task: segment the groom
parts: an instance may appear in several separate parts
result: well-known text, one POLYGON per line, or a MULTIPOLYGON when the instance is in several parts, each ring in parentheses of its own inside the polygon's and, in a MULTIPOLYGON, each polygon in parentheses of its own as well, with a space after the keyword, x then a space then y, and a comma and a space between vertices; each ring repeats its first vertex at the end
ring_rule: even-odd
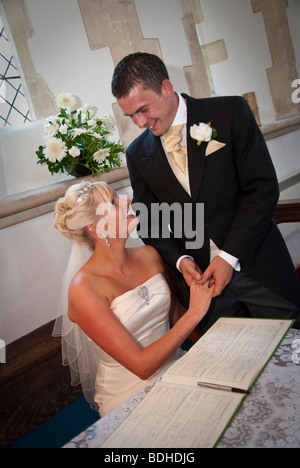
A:
MULTIPOLYGON (((144 53, 136 53, 124 58, 115 69, 112 84, 112 92, 124 114, 145 132, 130 145, 127 151, 127 162, 134 194, 134 202, 144 203, 150 212, 152 203, 182 204, 192 204, 194 216, 192 222, 195 229, 195 208, 199 203, 204 203, 204 243, 202 248, 187 250, 184 232, 182 238, 143 238, 144 242, 155 247, 171 267, 180 271, 189 286, 194 278, 204 282, 209 281, 215 285, 215 298, 208 314, 200 324, 204 332, 221 316, 234 316, 296 319, 295 326, 300 327, 300 284, 284 241, 272 217, 278 200, 278 184, 274 168, 263 137, 245 100, 239 97, 228 97, 197 99, 175 93, 164 64, 157 56, 144 53), (205 135, 199 134, 200 128, 204 129, 205 135)), ((174 222, 169 229, 174 232, 174 222)), ((203 225, 196 228, 203 229, 203 225)))

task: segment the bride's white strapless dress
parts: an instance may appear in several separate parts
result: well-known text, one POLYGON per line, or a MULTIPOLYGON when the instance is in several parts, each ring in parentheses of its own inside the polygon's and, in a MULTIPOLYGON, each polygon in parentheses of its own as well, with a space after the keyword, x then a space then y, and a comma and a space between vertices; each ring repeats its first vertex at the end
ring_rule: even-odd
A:
MULTIPOLYGON (((169 315, 171 300, 171 293, 166 280, 163 274, 157 274, 140 286, 123 294, 114 300, 111 305, 112 310, 126 328, 143 347, 146 347, 166 334, 170 330, 169 315)), ((95 385, 95 401, 98 403, 100 416, 102 417, 129 399, 149 384, 152 380, 165 372, 169 366, 182 356, 183 352, 180 348, 163 367, 147 380, 142 380, 117 362, 94 343, 92 343, 100 360, 100 364, 97 373, 95 385)))

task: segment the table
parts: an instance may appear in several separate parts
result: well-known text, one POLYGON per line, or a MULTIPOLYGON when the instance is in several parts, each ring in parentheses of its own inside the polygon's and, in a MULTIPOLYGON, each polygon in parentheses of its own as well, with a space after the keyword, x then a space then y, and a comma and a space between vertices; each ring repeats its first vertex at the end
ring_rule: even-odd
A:
MULTIPOLYGON (((260 377, 224 435, 218 447, 221 448, 300 448, 300 330, 291 329, 260 377)), ((151 385, 103 418, 65 445, 64 448, 99 448, 103 443, 132 412, 147 394, 156 382, 151 385)))

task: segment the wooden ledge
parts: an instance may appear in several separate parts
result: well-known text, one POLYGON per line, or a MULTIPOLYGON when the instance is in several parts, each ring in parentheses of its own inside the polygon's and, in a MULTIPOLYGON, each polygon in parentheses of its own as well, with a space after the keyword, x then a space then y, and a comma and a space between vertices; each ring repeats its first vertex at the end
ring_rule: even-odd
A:
POLYGON ((57 183, 47 187, 43 187, 38 189, 7 197, 0 201, 0 230, 46 214, 53 212, 57 200, 64 195, 67 189, 71 186, 83 180, 92 182, 101 181, 107 182, 115 191, 130 186, 130 181, 127 166, 125 166, 107 173, 94 176, 88 176, 81 179, 75 179, 57 183))
POLYGON ((300 117, 295 117, 281 121, 276 122, 260 127, 261 130, 264 137, 266 141, 276 138, 289 133, 294 132, 300 129, 300 117))
POLYGON ((300 199, 293 199, 289 200, 283 200, 279 201, 274 214, 274 218, 277 224, 286 223, 295 223, 300 222, 300 199))

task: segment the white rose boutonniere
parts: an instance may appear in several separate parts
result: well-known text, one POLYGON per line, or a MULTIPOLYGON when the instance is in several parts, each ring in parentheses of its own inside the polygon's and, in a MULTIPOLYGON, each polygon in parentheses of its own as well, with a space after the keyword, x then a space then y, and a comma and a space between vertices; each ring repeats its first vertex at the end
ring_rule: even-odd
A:
POLYGON ((207 124, 203 123, 198 124, 200 125, 193 125, 190 130, 190 134, 192 138, 196 141, 197 141, 198 146, 200 146, 202 142, 209 142, 217 137, 217 131, 211 126, 211 122, 207 124))

